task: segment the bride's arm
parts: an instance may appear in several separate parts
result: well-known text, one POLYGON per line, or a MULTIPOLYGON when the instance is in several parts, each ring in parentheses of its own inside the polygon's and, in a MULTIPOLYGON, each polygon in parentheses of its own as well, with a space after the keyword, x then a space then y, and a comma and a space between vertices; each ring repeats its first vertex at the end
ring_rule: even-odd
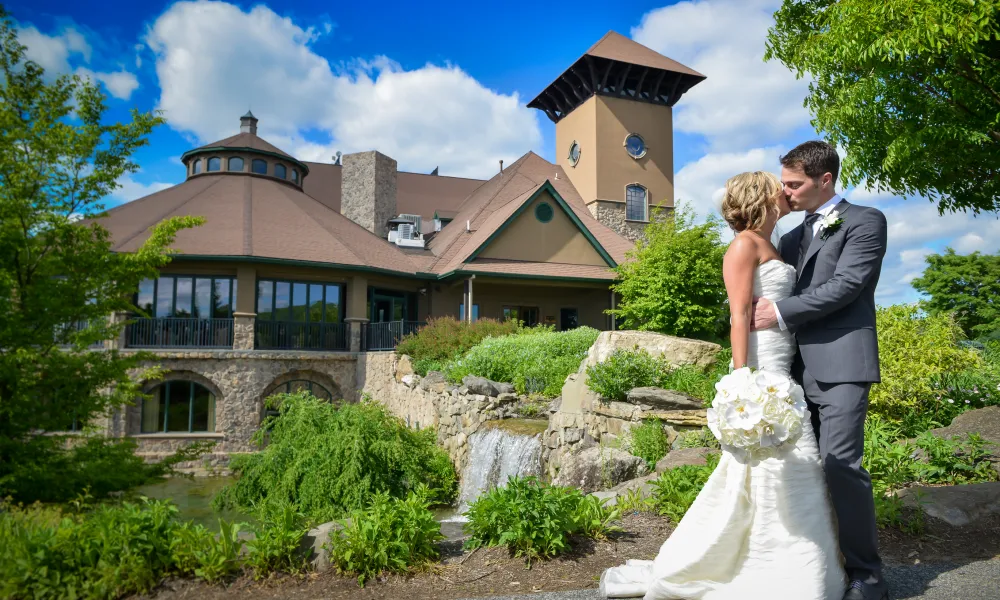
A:
POLYGON ((737 235, 726 252, 723 264, 723 276, 728 295, 731 313, 731 342, 733 354, 733 367, 737 369, 747 365, 749 336, 753 315, 752 295, 754 271, 758 262, 758 251, 752 241, 742 235, 737 235))

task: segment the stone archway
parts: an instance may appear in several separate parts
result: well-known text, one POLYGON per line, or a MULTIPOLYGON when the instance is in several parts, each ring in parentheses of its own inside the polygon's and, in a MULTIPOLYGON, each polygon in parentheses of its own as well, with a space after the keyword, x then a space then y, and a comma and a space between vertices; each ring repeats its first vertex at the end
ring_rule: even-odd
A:
POLYGON ((275 378, 265 389, 261 395, 260 406, 261 419, 274 412, 266 406, 267 399, 274 394, 283 393, 294 393, 300 391, 309 391, 315 396, 333 403, 344 402, 344 397, 340 387, 334 380, 327 375, 310 369, 304 369, 290 371, 275 378))
MULTIPOLYGON (((160 378, 144 380, 141 386, 142 394, 149 394, 159 387, 169 382, 191 382, 205 389, 214 396, 212 409, 213 413, 211 420, 213 432, 216 428, 215 425, 218 421, 219 414, 224 410, 227 398, 220 387, 216 382, 195 371, 185 370, 172 370, 165 373, 160 378)), ((143 400, 137 398, 133 404, 124 408, 124 434, 130 436, 140 435, 142 426, 141 422, 142 416, 143 400)))

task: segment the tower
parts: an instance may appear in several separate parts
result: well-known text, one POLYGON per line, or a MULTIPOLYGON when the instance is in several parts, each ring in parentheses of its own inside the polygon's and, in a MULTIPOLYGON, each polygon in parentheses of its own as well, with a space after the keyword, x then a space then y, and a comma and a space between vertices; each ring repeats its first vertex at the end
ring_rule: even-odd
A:
POLYGON ((705 76, 613 31, 608 33, 526 106, 543 111, 556 125, 557 163, 562 167, 595 218, 629 239, 638 239, 655 206, 674 207, 672 107, 684 93, 703 80, 705 76))

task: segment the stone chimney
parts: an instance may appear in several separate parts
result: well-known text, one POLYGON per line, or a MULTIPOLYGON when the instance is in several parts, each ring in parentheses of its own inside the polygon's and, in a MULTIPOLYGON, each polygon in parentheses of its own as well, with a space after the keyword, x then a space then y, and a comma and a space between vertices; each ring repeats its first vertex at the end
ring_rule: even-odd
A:
POLYGON ((342 178, 341 211, 343 215, 380 237, 386 238, 388 234, 388 221, 396 216, 397 174, 397 161, 376 151, 342 155, 342 178))
POLYGON ((240 120, 241 124, 240 129, 241 133, 250 133, 256 136, 257 132, 257 126, 258 120, 249 109, 246 114, 242 116, 240 120))

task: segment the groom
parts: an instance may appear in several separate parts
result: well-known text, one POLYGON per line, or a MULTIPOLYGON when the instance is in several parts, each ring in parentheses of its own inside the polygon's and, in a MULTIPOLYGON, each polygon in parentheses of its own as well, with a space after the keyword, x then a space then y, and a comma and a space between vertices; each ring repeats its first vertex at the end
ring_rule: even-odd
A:
POLYGON ((843 600, 888 600, 888 590, 881 571, 871 481, 868 472, 862 466, 864 425, 870 386, 880 381, 874 294, 886 248, 887 228, 885 216, 877 209, 850 204, 834 192, 840 164, 835 148, 823 141, 808 141, 781 157, 783 188, 792 211, 806 211, 804 222, 781 238, 778 250, 785 262, 796 266, 797 280, 793 295, 776 303, 763 299, 756 303, 753 327, 760 330, 776 325, 795 334, 798 350, 791 371, 805 391, 832 501, 837 516, 839 541, 850 583, 843 600))

